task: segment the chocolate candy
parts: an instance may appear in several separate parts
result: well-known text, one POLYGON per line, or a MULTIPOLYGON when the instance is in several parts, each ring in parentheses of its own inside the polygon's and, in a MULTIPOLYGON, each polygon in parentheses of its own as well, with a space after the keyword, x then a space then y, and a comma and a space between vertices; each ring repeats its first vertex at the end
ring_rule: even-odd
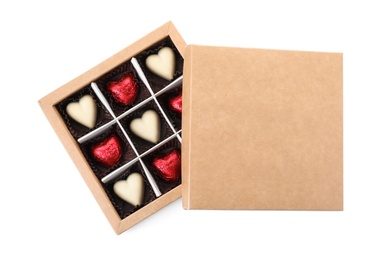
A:
POLYGON ((138 91, 138 86, 134 79, 135 78, 128 73, 126 73, 117 81, 111 81, 107 84, 107 88, 109 92, 112 96, 115 101, 121 105, 127 106, 134 102, 137 97, 139 90, 138 91))
POLYGON ((180 93, 179 95, 174 97, 170 99, 169 100, 169 108, 174 111, 180 114, 182 114, 182 94, 180 93))
POLYGON ((88 128, 92 128, 95 126, 96 122, 97 110, 95 102, 92 97, 93 96, 88 95, 84 95, 84 96, 80 98, 78 102, 73 102, 69 103, 66 107, 66 113, 73 119, 82 125, 88 127, 88 128))
POLYGON ((167 80, 172 80, 174 75, 175 69, 175 55, 172 49, 168 47, 164 47, 156 54, 151 55, 147 57, 145 62, 148 69, 155 74, 167 80))
POLYGON ((102 164, 108 167, 111 167, 118 163, 122 155, 122 150, 121 143, 119 139, 116 135, 111 135, 105 139, 101 142, 97 144, 92 147, 92 153, 95 159, 102 164))
POLYGON ((152 110, 147 110, 149 111, 144 112, 141 118, 138 118, 131 121, 130 126, 131 131, 138 136, 152 143, 157 143, 160 139, 160 119, 156 111, 152 110))
POLYGON ((114 192, 122 199, 127 202, 134 206, 138 206, 142 204, 143 199, 144 195, 144 183, 142 175, 140 173, 134 172, 136 173, 131 173, 127 178, 126 180, 121 180, 116 182, 113 187, 114 192))
POLYGON ((154 159, 153 161, 153 165, 156 169, 160 177, 169 182, 175 182, 179 180, 181 173, 181 158, 180 151, 176 150, 172 150, 172 151, 165 155, 154 159))

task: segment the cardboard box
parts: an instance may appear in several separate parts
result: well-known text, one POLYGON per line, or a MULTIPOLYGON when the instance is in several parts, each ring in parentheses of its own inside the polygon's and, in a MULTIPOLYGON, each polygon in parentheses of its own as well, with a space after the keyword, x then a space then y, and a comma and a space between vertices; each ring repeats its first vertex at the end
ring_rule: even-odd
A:
POLYGON ((44 97, 39 102, 42 109, 116 233, 121 233, 183 195, 183 208, 188 209, 244 209, 343 210, 343 118, 342 53, 330 53, 213 47, 186 44, 172 23, 168 22, 162 26, 90 70, 44 97), (124 145, 125 155, 120 164, 113 168, 102 170, 88 157, 88 149, 109 132, 115 132, 125 142, 133 137, 124 128, 135 113, 148 105, 161 112, 160 116, 166 122, 164 128, 168 129, 159 144, 143 147, 135 156, 132 141, 124 145), (182 179, 172 184, 165 184, 150 172, 150 160, 146 158, 166 145, 180 148, 182 139, 182 179), (144 91, 134 107, 115 106, 103 88, 109 79, 130 70, 144 91), (140 170, 147 185, 143 205, 137 208, 127 208, 112 192, 112 183, 125 178, 134 167, 140 170), (64 111, 71 100, 78 100, 83 94, 91 94, 97 102, 99 113, 97 126, 91 130, 74 126, 64 111), (145 67, 145 57, 158 51, 164 45, 168 45, 176 51, 177 67, 174 80, 167 82, 153 77, 145 67), (181 88, 183 84, 183 122, 181 131, 181 119, 175 121, 160 104, 165 94, 181 88))
POLYGON ((284 210, 343 210, 343 65, 341 53, 329 53, 216 47, 191 45, 186 47, 184 71, 183 96, 183 140, 182 151, 183 157, 182 168, 183 206, 187 209, 261 209, 284 210))
POLYGON ((167 111, 161 103, 166 93, 181 87, 184 51, 186 44, 172 23, 168 22, 162 26, 68 83, 39 100, 41 108, 72 159, 115 232, 119 234, 157 211, 181 196, 180 180, 171 184, 165 184, 151 173, 148 156, 153 153, 171 144, 180 149, 181 119, 176 122, 171 121, 167 111), (162 122, 162 141, 156 146, 151 145, 143 148, 136 157, 133 146, 125 141, 131 135, 126 133, 126 126, 132 115, 149 106, 153 108, 159 113, 162 122), (140 86, 139 100, 136 101, 136 108, 116 106, 109 97, 104 88, 105 83, 112 78, 122 74, 127 71, 131 72, 140 86), (144 202, 141 207, 135 207, 127 206, 113 194, 112 182, 125 178, 134 167, 141 171, 146 184, 144 202), (113 168, 105 169, 89 158, 89 151, 92 145, 111 133, 117 134, 120 138, 123 145, 123 155, 120 162, 113 168), (171 47, 176 53, 176 72, 172 81, 165 81, 152 75, 145 67, 145 57, 155 53, 164 45, 171 47), (70 119, 64 111, 66 106, 72 101, 76 101, 85 94, 90 94, 95 100, 98 111, 97 125, 92 130, 78 125, 70 119))

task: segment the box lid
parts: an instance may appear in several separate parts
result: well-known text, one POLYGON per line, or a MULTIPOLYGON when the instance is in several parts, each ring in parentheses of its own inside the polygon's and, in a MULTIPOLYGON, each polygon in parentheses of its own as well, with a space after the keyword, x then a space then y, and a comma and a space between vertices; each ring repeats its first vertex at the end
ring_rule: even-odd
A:
POLYGON ((183 194, 183 207, 187 209, 263 209, 308 210, 343 210, 343 58, 341 53, 310 52, 220 47, 190 45, 186 47, 183 83, 183 142, 182 146, 183 162, 182 184, 183 194))

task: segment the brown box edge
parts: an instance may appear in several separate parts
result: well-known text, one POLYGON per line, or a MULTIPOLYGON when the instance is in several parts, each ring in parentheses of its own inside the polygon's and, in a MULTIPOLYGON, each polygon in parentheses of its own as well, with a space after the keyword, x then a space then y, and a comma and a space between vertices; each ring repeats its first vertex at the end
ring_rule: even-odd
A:
POLYGON ((182 97, 183 95, 183 100, 187 100, 189 102, 183 102, 182 130, 182 136, 183 134, 182 143, 182 205, 184 209, 190 209, 190 185, 189 181, 190 167, 190 137, 189 139, 191 126, 190 127, 191 119, 190 121, 191 115, 191 91, 190 86, 192 78, 192 72, 191 74, 192 64, 191 66, 192 58, 191 60, 192 52, 192 45, 188 45, 185 50, 184 58, 186 62, 184 64, 183 73, 183 90, 182 97))

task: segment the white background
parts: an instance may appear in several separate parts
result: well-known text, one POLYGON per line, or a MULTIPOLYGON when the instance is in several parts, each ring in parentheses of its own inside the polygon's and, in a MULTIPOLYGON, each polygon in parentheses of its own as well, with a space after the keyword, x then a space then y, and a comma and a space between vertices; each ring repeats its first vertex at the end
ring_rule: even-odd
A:
POLYGON ((389 163, 390 131, 390 10, 387 1, 301 1, 246 1, 169 1, 46 1, 1 1, 0 6, 0 62, 1 124, 0 239, 0 259, 252 259, 390 259, 390 167, 389 163), (237 211, 185 211, 178 200, 119 236, 115 234, 36 102, 41 98, 94 66, 169 20, 173 22, 187 43, 210 45, 338 52, 344 52, 344 152, 345 210, 341 212, 237 211))

